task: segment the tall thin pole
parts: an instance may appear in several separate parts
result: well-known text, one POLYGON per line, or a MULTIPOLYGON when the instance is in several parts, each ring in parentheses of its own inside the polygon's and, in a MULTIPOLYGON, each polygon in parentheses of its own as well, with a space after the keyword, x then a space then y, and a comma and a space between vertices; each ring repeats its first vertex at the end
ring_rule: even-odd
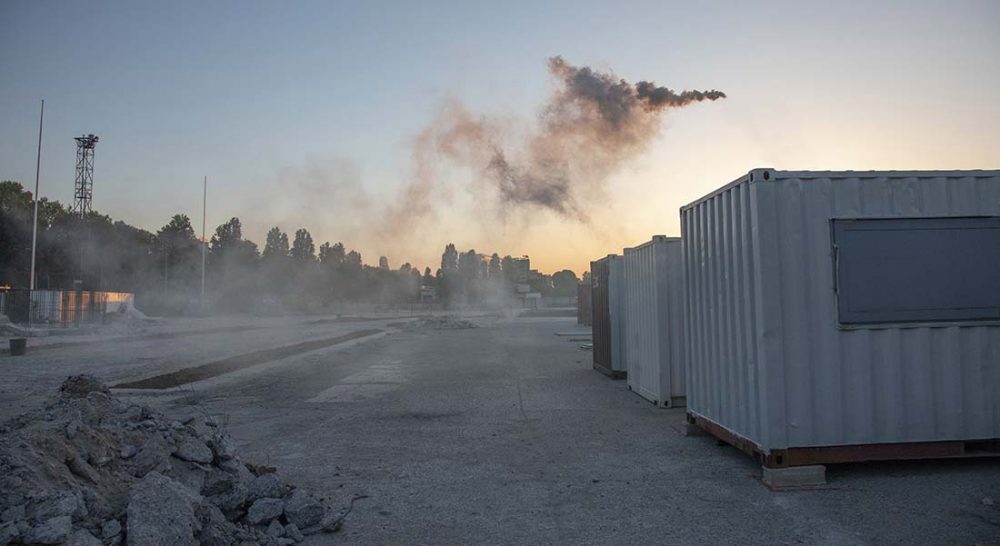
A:
POLYGON ((206 251, 207 250, 206 231, 207 205, 207 176, 205 176, 203 182, 203 214, 202 247, 202 264, 201 287, 201 302, 202 308, 204 308, 205 286, 206 251))
POLYGON ((36 258, 37 236, 39 197, 40 177, 40 159, 42 139, 42 133, 44 114, 44 99, 41 99, 41 106, 36 164, 36 175, 34 197, 34 215, 33 224, 32 247, 30 273, 29 287, 32 292, 35 288, 35 278, 36 258))

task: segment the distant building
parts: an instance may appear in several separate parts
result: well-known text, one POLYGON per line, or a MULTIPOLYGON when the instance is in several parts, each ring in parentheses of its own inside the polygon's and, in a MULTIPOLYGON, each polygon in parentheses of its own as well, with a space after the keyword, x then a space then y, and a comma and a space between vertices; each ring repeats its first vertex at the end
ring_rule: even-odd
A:
POLYGON ((391 269, 390 268, 388 258, 385 256, 381 256, 379 259, 379 268, 385 270, 391 269))
POLYGON ((509 277, 514 283, 526 283, 529 281, 530 263, 530 259, 527 255, 520 258, 512 258, 512 271, 509 277))

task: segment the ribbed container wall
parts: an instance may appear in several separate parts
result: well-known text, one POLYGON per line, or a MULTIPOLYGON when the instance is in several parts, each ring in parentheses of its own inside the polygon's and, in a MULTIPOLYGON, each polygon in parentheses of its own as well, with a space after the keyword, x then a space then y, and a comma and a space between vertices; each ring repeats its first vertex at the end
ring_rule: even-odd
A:
POLYGON ((687 371, 687 406, 689 412, 706 418, 744 437, 755 440, 766 437, 767 423, 763 416, 765 397, 760 381, 762 371, 758 357, 757 318, 757 269, 752 207, 749 183, 739 183, 682 210, 681 224, 685 274, 685 348, 687 371))
POLYGON ((594 369, 601 371, 610 370, 611 354, 611 344, 610 321, 608 297, 608 259, 606 257, 591 262, 592 312, 592 352, 594 369))
POLYGON ((591 282, 592 294, 591 298, 593 343, 593 368, 614 378, 623 378, 625 370, 622 354, 621 330, 622 326, 621 307, 623 303, 622 288, 622 267, 621 256, 609 255, 591 263, 591 282))
POLYGON ((610 369, 614 372, 625 372, 626 368, 623 355, 624 345, 622 337, 625 317, 623 316, 624 296, 623 290, 624 274, 623 261, 621 256, 614 255, 608 257, 608 302, 609 308, 611 351, 610 369))
POLYGON ((839 323, 831 220, 838 219, 1000 217, 1000 171, 913 172, 787 172, 759 169, 682 209, 681 219, 687 287, 686 324, 689 411, 757 444, 764 451, 788 448, 1000 438, 1000 325, 997 321, 888 324, 846 328, 839 323))
POLYGON ((625 249, 623 253, 624 273, 624 357, 629 387, 636 393, 660 406, 669 407, 683 404, 685 395, 685 374, 683 362, 683 314, 684 304, 682 256, 680 239, 655 236, 651 241, 634 248, 625 249))

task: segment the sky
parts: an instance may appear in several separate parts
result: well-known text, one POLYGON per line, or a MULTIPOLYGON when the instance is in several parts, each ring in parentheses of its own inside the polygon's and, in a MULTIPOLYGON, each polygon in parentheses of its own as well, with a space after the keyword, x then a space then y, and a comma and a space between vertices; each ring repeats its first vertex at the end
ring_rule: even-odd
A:
POLYGON ((393 265, 438 266, 445 243, 481 252, 531 256, 533 267, 549 272, 568 268, 582 274, 590 260, 648 240, 654 234, 679 235, 679 208, 756 167, 796 170, 943 169, 1000 169, 1000 2, 725 2, 327 2, 161 2, 127 1, 61 2, 6 0, 0 3, 0 177, 34 187, 39 101, 46 99, 40 195, 71 204, 77 135, 97 133, 93 209, 154 232, 177 213, 187 214, 200 231, 203 177, 208 177, 208 231, 233 216, 241 218, 245 236, 260 244, 271 225, 290 233, 304 226, 318 244, 341 241, 374 265, 385 254, 393 265), (650 80, 673 89, 720 89, 728 98, 665 112, 656 138, 585 197, 586 219, 569 218, 539 207, 499 207, 473 173, 443 164, 436 172, 435 207, 418 222, 395 231, 384 229, 385 203, 395 203, 413 173, 415 139, 435 123, 443 104, 458 100, 473 114, 530 130, 557 86, 546 67, 553 55, 632 81, 650 80))

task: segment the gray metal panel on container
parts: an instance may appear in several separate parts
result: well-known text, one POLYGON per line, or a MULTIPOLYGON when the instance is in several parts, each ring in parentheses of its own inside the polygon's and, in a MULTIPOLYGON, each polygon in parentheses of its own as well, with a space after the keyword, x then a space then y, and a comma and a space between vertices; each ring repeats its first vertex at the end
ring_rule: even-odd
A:
POLYGON ((687 293, 689 386, 688 403, 691 411, 759 444, 766 451, 777 448, 998 438, 1000 431, 1000 325, 956 323, 885 324, 870 328, 838 328, 830 223, 831 219, 993 216, 1000 214, 1000 171, 816 173, 766 170, 753 170, 747 177, 681 209, 688 287, 687 293))
POLYGON ((839 322, 846 324, 960 320, 1000 320, 1000 217, 836 219, 832 223, 839 322), (982 251, 996 248, 995 253, 982 251))
POLYGON ((685 362, 687 370, 687 406, 691 412, 703 416, 735 433, 759 442, 767 434, 763 417, 765 400, 761 383, 756 326, 758 321, 756 247, 754 218, 748 181, 746 177, 709 199, 704 199, 682 210, 681 220, 685 275, 685 362))
POLYGON ((594 366, 606 370, 611 370, 611 323, 609 301, 609 256, 591 262, 592 299, 591 303, 592 317, 592 354, 594 366))
POLYGON ((683 359, 683 275, 680 239, 655 236, 652 241, 624 251, 625 331, 625 357, 629 386, 640 395, 658 404, 667 405, 686 395, 683 359))
POLYGON ((608 300, 610 324, 611 356, 611 369, 615 371, 625 371, 626 369, 623 353, 624 345, 622 338, 625 318, 622 310, 624 303, 623 284, 624 278, 622 257, 614 255, 608 257, 608 300))

